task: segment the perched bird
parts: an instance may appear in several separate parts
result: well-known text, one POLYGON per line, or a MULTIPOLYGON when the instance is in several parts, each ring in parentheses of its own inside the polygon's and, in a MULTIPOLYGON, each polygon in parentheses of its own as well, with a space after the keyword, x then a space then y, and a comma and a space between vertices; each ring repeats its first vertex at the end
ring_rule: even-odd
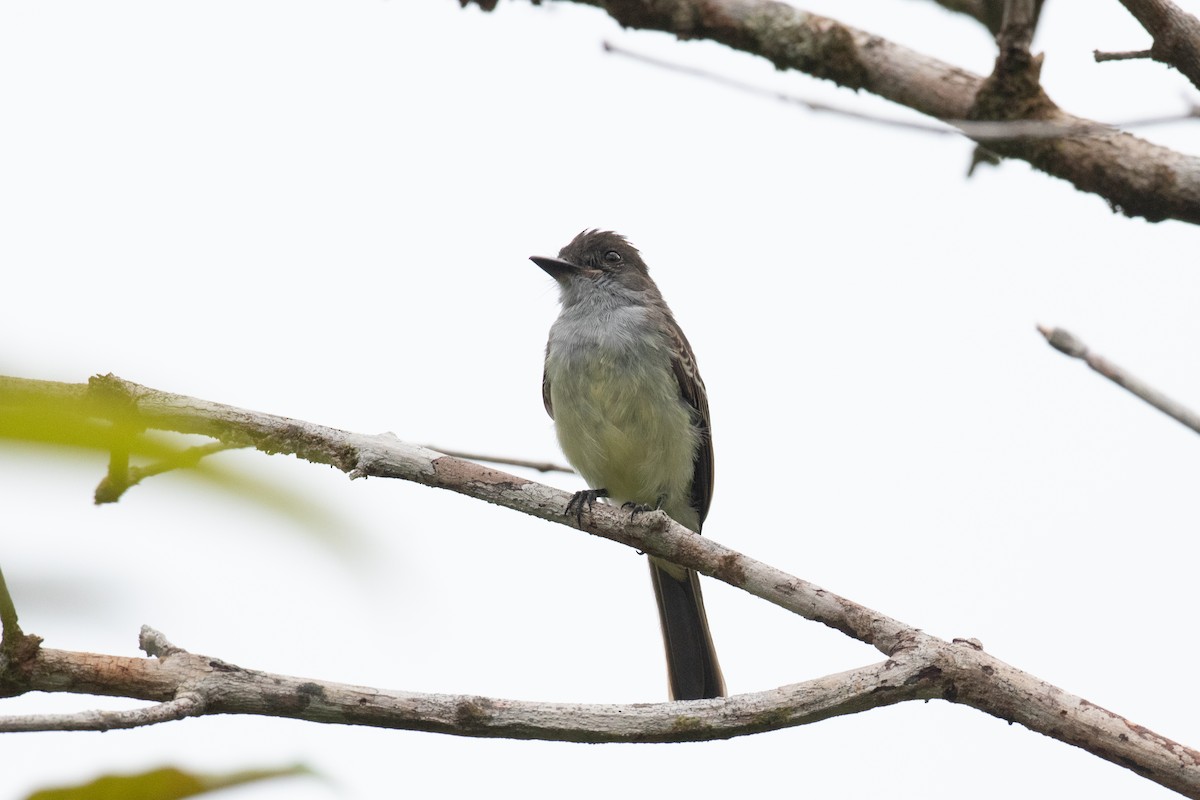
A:
MULTIPOLYGON (((713 486, 713 458, 707 397, 690 345, 661 295, 637 249, 622 236, 608 231, 587 230, 580 233, 553 258, 533 256, 531 260, 558 281, 562 310, 551 328, 545 358, 542 396, 564 454, 591 489, 576 494, 567 509, 577 514, 601 496, 638 511, 657 508, 699 535, 710 505, 713 486)), ((697 573, 651 556, 650 567, 664 640, 671 699, 682 700, 725 696, 725 688, 708 625, 697 573)))

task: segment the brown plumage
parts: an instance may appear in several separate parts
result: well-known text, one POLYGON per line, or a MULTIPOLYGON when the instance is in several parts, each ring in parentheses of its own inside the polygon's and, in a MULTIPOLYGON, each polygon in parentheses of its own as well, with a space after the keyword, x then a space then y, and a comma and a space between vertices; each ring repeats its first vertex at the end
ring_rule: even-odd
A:
MULTIPOLYGON (((608 495, 613 502, 660 509, 699 535, 711 502, 713 487, 713 453, 706 392, 690 346, 653 281, 637 249, 615 232, 585 230, 560 251, 558 258, 532 258, 561 285, 563 309, 550 332, 543 379, 543 400, 567 457, 592 488, 591 497, 608 495)), ((693 699, 723 696, 726 690, 711 638, 697 573, 653 557, 650 566, 664 640, 672 699, 693 699)), ((571 507, 581 508, 581 493, 571 507)))

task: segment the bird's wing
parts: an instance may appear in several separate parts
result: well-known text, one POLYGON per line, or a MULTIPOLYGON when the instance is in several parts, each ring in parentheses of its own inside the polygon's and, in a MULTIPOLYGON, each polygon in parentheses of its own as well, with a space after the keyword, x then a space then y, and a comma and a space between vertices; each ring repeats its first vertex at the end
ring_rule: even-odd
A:
MULTIPOLYGON (((551 419, 554 419, 554 415, 551 396, 551 385, 548 371, 544 363, 542 387, 542 393, 544 406, 551 419)), ((548 360, 549 356, 549 341, 547 344, 545 359, 548 360)))
POLYGON ((700 440, 694 459, 694 470, 691 488, 691 500, 698 513, 700 524, 706 518, 712 498, 714 477, 714 465, 709 412, 706 389, 697 369, 693 352, 681 329, 671 319, 671 333, 674 339, 672 367, 679 385, 681 397, 694 410, 693 419, 698 429, 700 440))

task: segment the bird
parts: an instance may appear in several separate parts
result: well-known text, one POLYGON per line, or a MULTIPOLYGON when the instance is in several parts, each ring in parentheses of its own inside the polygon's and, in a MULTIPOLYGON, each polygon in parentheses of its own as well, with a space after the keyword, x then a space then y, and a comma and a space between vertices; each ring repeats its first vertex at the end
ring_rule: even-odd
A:
MULTIPOLYGON (((640 253, 624 236, 611 231, 591 229, 580 232, 554 257, 534 256, 530 259, 558 283, 561 310, 550 330, 544 361, 542 397, 564 455, 590 488, 574 494, 565 512, 580 515, 600 497, 632 510, 633 515, 655 508, 699 535, 711 503, 713 488, 713 453, 707 393, 691 347, 647 269, 640 253)), ((691 700, 725 696, 726 690, 709 627, 697 572, 651 556, 649 564, 665 649, 670 699, 691 700)))

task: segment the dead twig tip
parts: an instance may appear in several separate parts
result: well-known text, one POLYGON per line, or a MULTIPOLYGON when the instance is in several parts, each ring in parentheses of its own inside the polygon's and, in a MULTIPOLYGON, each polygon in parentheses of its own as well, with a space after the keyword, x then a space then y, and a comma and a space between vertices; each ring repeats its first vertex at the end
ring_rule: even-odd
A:
POLYGON ((177 653, 186 652, 185 650, 174 645, 160 632, 147 625, 143 625, 140 630, 139 637, 139 648, 148 655, 162 659, 177 653))
POLYGON ((1087 348, 1079 339, 1069 332, 1061 328, 1049 328, 1039 325, 1038 330, 1047 340, 1050 345, 1066 355, 1076 358, 1084 358, 1087 353, 1087 348))

